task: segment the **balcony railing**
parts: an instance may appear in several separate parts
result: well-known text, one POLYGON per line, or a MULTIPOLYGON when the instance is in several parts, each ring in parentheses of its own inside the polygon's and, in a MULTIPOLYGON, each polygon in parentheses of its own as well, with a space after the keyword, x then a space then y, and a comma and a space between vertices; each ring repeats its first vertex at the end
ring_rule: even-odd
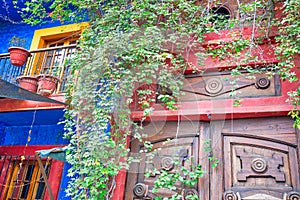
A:
POLYGON ((53 75, 59 77, 61 81, 58 86, 56 93, 64 92, 65 88, 65 84, 68 76, 70 73, 69 65, 68 64, 73 55, 76 49, 76 43, 71 45, 61 46, 56 47, 44 48, 30 51, 31 55, 23 66, 20 67, 14 66, 10 63, 9 53, 0 54, 0 77, 4 80, 17 85, 16 78, 22 75, 31 75, 48 74, 53 75))
POLYGON ((24 66, 20 67, 14 66, 10 63, 10 60, 9 53, 4 53, 6 54, 0 54, 0 76, 2 79, 7 81, 11 83, 16 83, 16 77, 21 76, 24 70, 24 66))

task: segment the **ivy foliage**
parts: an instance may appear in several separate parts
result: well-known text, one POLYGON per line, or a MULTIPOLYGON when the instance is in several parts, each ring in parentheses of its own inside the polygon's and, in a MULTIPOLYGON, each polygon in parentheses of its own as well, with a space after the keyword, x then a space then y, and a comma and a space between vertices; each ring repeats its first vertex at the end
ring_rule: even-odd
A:
MULTIPOLYGON (((32 24, 44 23, 50 20, 59 20, 63 22, 72 22, 88 21, 89 25, 82 33, 76 54, 70 65, 72 72, 68 80, 67 103, 65 129, 65 136, 70 139, 69 150, 67 158, 72 165, 68 175, 72 178, 66 192, 74 199, 110 199, 116 186, 115 177, 120 170, 128 167, 126 140, 134 129, 137 137, 142 140, 138 130, 142 128, 131 121, 130 116, 130 107, 133 103, 133 91, 137 91, 138 101, 144 113, 145 119, 151 112, 153 103, 156 98, 163 102, 170 109, 177 109, 176 100, 179 96, 183 81, 183 71, 188 67, 194 68, 196 73, 206 68, 199 68, 207 57, 211 57, 220 61, 234 63, 237 67, 231 71, 233 75, 238 74, 241 68, 255 74, 265 72, 267 67, 257 67, 256 63, 263 63, 265 52, 260 49, 260 44, 267 44, 269 49, 275 52, 277 58, 268 69, 268 73, 281 75, 283 80, 299 83, 296 76, 294 60, 300 51, 300 4, 299 0, 287 0, 283 1, 259 0, 244 3, 237 1, 236 12, 217 14, 222 2, 215 1, 181 0, 104 0, 35 0, 26 2, 22 12, 26 22, 32 24), (223 29, 230 30, 231 42, 221 41, 217 44, 200 45, 208 33, 220 33, 223 29), (198 55, 198 66, 186 61, 187 56, 194 54, 198 55), (246 38, 241 31, 246 28, 252 31, 246 38), (158 86, 162 89, 160 93, 152 88, 158 86), (250 68, 246 63, 253 63, 250 68)), ((295 120, 295 126, 299 126, 299 89, 289 93, 295 109, 290 114, 295 120)), ((189 169, 180 169, 186 175, 200 178, 203 172, 199 164, 189 169)), ((164 181, 174 178, 167 173, 163 172, 155 186, 171 188, 173 183, 164 181)), ((211 161, 217 165, 217 158, 210 156, 211 161)))

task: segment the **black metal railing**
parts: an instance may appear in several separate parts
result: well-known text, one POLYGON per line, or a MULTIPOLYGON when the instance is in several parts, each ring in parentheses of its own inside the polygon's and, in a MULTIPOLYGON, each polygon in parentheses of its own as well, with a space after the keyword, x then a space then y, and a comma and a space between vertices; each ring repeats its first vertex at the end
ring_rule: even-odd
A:
POLYGON ((12 65, 10 61, 10 57, 9 53, 4 53, 6 54, 0 54, 0 78, 7 81, 11 83, 16 83, 16 78, 21 75, 22 75, 23 72, 25 67, 24 66, 26 65, 20 67, 14 66, 12 65))
POLYGON ((30 51, 31 55, 23 66, 20 67, 14 66, 10 63, 9 53, 0 54, 0 78, 14 84, 17 84, 16 78, 23 75, 28 76, 30 75, 34 76, 42 74, 46 74, 56 76, 61 80, 56 91, 56 93, 64 92, 65 88, 65 83, 70 72, 69 66, 68 64, 74 54, 76 47, 76 43, 71 45, 61 46, 56 47, 44 48, 39 49, 30 51))

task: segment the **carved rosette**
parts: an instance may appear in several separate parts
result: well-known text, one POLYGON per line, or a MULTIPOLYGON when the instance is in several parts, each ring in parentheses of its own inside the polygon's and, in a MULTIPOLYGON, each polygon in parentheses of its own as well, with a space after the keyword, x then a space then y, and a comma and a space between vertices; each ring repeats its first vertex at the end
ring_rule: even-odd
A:
POLYGON ((280 170, 280 166, 284 166, 283 159, 283 157, 274 153, 270 156, 265 156, 257 154, 251 153, 242 148, 240 149, 236 149, 236 153, 237 157, 239 157, 240 160, 242 165, 242 169, 238 171, 237 176, 237 181, 242 182, 247 182, 247 178, 250 177, 256 177, 254 178, 263 177, 270 177, 274 178, 276 182, 285 182, 286 180, 285 176, 285 172, 280 170))
POLYGON ((205 88, 206 92, 208 92, 210 94, 216 94, 220 92, 223 88, 223 84, 222 81, 218 78, 211 78, 205 81, 205 88))
POLYGON ((197 190, 193 189, 188 189, 184 191, 184 200, 188 200, 191 199, 187 197, 190 195, 197 195, 198 197, 198 193, 197 190))
POLYGON ((174 162, 172 158, 170 157, 163 157, 161 160, 161 165, 162 169, 169 171, 173 169, 174 167, 174 162))
POLYGON ((264 77, 260 78, 257 79, 255 84, 256 88, 261 89, 267 89, 270 85, 270 80, 264 77))
POLYGON ((147 196, 148 191, 148 187, 144 184, 142 183, 138 183, 134 186, 133 191, 133 193, 138 197, 143 197, 147 196))
POLYGON ((289 193, 288 192, 286 199, 287 200, 300 200, 300 193, 298 192, 293 191, 289 193))
POLYGON ((223 200, 239 200, 237 194, 233 191, 227 191, 225 192, 224 192, 223 196, 223 200))
POLYGON ((266 171, 268 166, 266 161, 264 159, 260 158, 256 158, 252 160, 251 167, 254 172, 258 173, 262 173, 266 171))

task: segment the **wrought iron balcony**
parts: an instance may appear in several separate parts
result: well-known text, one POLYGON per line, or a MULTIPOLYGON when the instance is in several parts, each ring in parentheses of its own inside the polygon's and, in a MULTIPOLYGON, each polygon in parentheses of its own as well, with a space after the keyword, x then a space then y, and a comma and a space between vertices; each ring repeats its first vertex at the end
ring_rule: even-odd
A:
POLYGON ((30 75, 35 76, 42 74, 47 74, 57 76, 61 81, 59 84, 55 93, 59 93, 64 92, 65 88, 66 79, 70 73, 70 71, 68 63, 74 54, 76 47, 76 43, 71 45, 61 46, 56 47, 44 48, 30 51, 31 55, 23 66, 20 67, 14 66, 10 63, 10 57, 9 53, 0 54, 0 78, 4 80, 17 85, 16 78, 23 75, 27 76, 30 75))

